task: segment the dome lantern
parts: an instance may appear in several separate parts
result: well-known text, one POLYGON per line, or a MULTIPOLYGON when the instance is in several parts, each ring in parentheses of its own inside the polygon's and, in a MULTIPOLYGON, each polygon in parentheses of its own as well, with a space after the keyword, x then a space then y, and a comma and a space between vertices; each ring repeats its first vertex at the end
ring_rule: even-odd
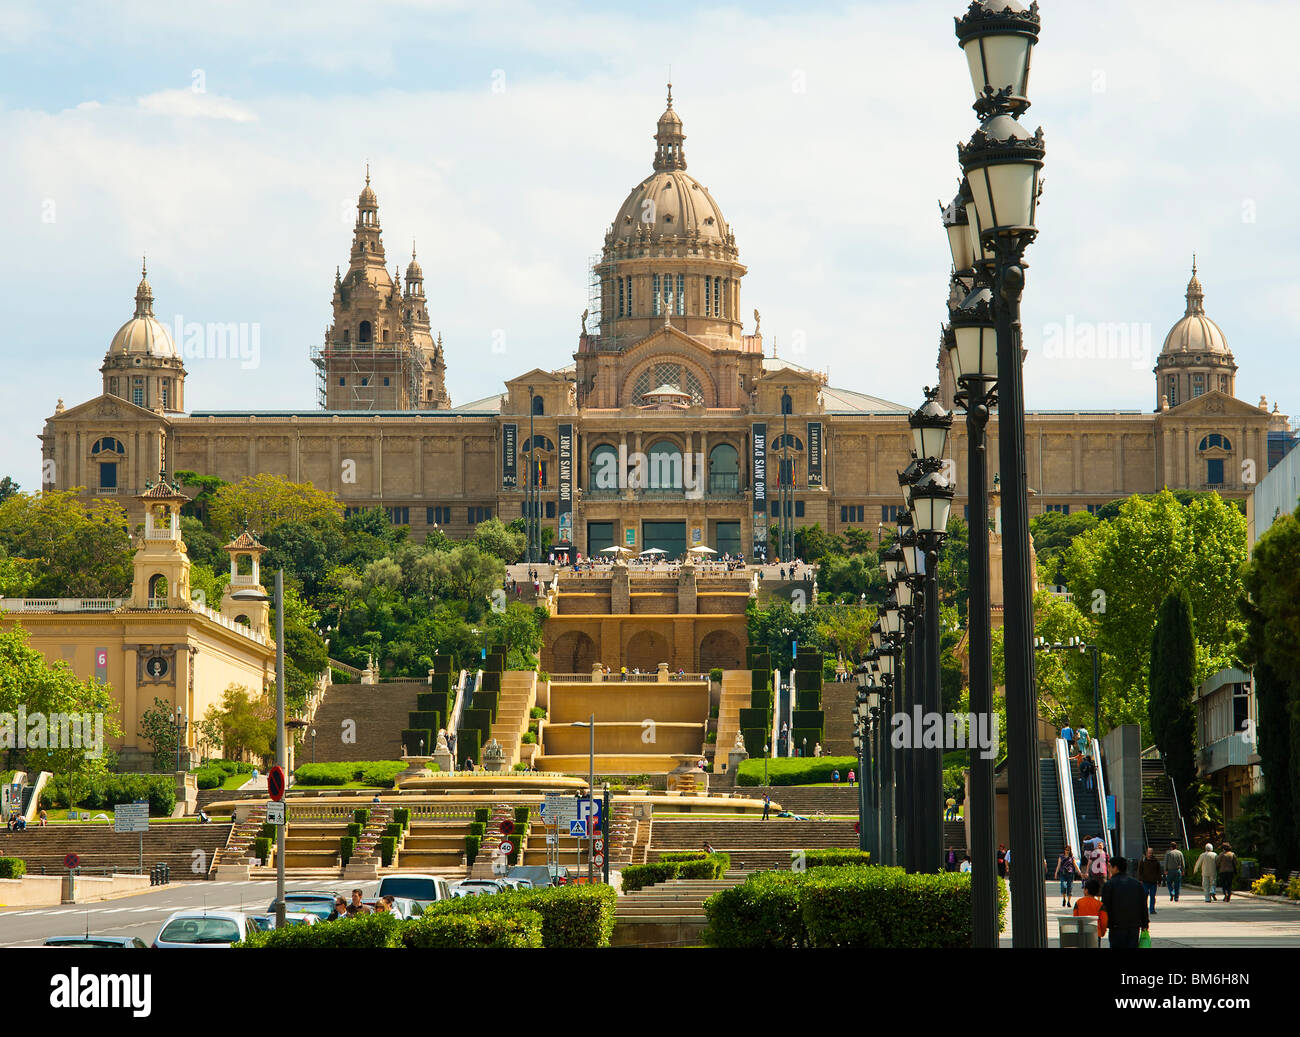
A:
POLYGON ((686 170, 686 162, 682 145, 686 135, 682 132, 682 121, 672 107, 671 83, 668 83, 667 104, 666 110, 659 118, 655 137, 657 146, 653 167, 656 171, 686 170))

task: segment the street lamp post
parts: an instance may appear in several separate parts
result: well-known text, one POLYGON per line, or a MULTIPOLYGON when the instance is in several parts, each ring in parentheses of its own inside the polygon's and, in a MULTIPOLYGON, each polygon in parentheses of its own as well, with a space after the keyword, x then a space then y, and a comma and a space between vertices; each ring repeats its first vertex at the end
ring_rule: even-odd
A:
POLYGON ((316 738, 317 732, 314 726, 311 730, 312 746, 312 761, 314 765, 316 761, 316 738))
MULTIPOLYGON (((1036 4, 1027 9, 1008 0, 977 0, 956 24, 957 39, 966 55, 976 98, 975 109, 983 122, 967 144, 958 146, 959 159, 973 196, 981 264, 990 275, 997 349, 1000 476, 1004 484, 1002 507, 1005 660, 1007 694, 1010 849, 1022 875, 1034 875, 1043 856, 1041 789, 1038 782, 1037 697, 1033 649, 1032 591, 1025 449, 1023 373, 1018 317, 1024 282, 1024 251, 1036 235, 1035 218, 1045 149, 1041 129, 1032 135, 1016 120, 1028 107, 1027 88, 1031 53, 1041 27, 1036 4), (991 272, 986 260, 989 249, 992 253, 991 272)), ((1012 883, 1013 944, 1028 947, 1047 947, 1046 901, 1036 880, 1012 883)))
MULTIPOLYGON (((989 563, 987 424, 996 393, 997 355, 989 289, 973 289, 951 314, 945 342, 953 371, 961 388, 955 401, 965 409, 968 439, 967 476, 969 507, 969 571, 968 632, 971 712, 977 717, 991 716, 993 708, 991 661, 991 603, 989 563)), ((998 947, 994 759, 976 751, 970 755, 970 793, 967 809, 972 861, 973 946, 980 949, 998 947)), ((974 250, 968 235, 951 236, 955 275, 954 282, 973 274, 974 250)), ((952 207, 953 218, 966 222, 964 205, 971 194, 965 182, 952 207)))
POLYGON ((895 684, 895 650, 890 646, 880 648, 876 662, 882 683, 881 716, 883 722, 878 725, 881 766, 879 778, 881 807, 880 842, 882 863, 892 866, 898 866, 898 848, 897 801, 895 783, 895 753, 890 745, 888 720, 893 702, 893 691, 895 684))
MULTIPOLYGON (((573 722, 572 727, 589 728, 589 765, 588 806, 586 821, 588 844, 588 885, 592 884, 594 880, 594 811, 592 805, 594 801, 594 736, 595 718, 592 712, 588 722, 573 722)), ((605 825, 604 831, 608 831, 608 824, 606 820, 605 825)))
POLYGON ((176 714, 176 771, 179 773, 182 769, 181 759, 183 734, 187 726, 187 721, 182 707, 177 705, 176 714))
POLYGON ((528 533, 527 556, 530 564, 539 560, 539 551, 535 553, 534 544, 537 518, 535 496, 536 492, 534 407, 534 386, 528 385, 529 403, 529 439, 528 462, 529 467, 528 488, 526 495, 528 516, 526 525, 528 533))
POLYGON ((1093 738, 1100 738, 1101 733, 1099 718, 1099 649, 1097 645, 1085 643, 1081 637, 1073 636, 1063 642, 1050 643, 1040 637, 1035 639, 1035 648, 1044 651, 1077 651, 1081 653, 1089 653, 1091 657, 1092 682, 1094 705, 1094 719, 1093 738))
MULTIPOLYGON (((282 768, 287 768, 287 754, 285 712, 286 693, 285 688, 283 569, 276 571, 273 602, 276 614, 276 763, 282 768)), ((277 930, 285 926, 285 823, 277 826, 277 876, 276 899, 274 910, 277 930)), ((231 596, 232 600, 265 602, 271 600, 262 590, 247 589, 233 592, 231 596)))

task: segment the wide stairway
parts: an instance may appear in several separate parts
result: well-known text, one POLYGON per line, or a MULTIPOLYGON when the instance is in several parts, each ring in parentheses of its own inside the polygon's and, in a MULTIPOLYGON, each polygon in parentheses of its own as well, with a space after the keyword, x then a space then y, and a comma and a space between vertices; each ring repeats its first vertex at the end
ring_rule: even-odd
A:
POLYGON ((707 922, 704 901, 717 892, 742 883, 747 876, 743 873, 732 871, 719 880, 668 880, 620 896, 616 910, 616 924, 612 945, 645 947, 699 945, 707 922))
POLYGON ((859 838, 851 821, 800 822, 789 819, 765 821, 678 821, 656 820, 653 826, 647 859, 654 861, 664 852, 701 849, 706 840, 715 851, 727 852, 731 857, 732 870, 741 872, 789 867, 793 850, 836 847, 858 849, 859 838))
MULTIPOLYGON (((531 709, 536 705, 537 675, 536 671, 507 671, 502 675, 500 698, 496 719, 491 728, 490 737, 496 739, 504 751, 507 771, 521 760, 521 736, 527 732, 531 709)), ((530 744, 528 748, 531 753, 536 747, 530 744)))
MULTIPOLYGON (((139 866, 140 835, 114 832, 112 824, 86 822, 31 826, 18 833, 0 832, 0 857, 16 857, 25 860, 29 874, 65 874, 64 859, 68 853, 77 853, 83 869, 117 868, 124 872, 136 872, 139 866)), ((187 823, 154 824, 143 836, 143 863, 146 870, 158 863, 169 864, 173 880, 206 878, 217 849, 226 845, 231 825, 187 823)))
POLYGON ((1185 850, 1183 831, 1170 782, 1162 758, 1150 759, 1144 757, 1141 762, 1141 775, 1142 787, 1141 798, 1143 823, 1147 845, 1155 846, 1158 855, 1162 855, 1171 840, 1185 850))
POLYGON ((859 808, 859 789, 855 786, 849 787, 846 781, 839 787, 801 786, 741 786, 736 789, 737 794, 760 801, 765 793, 771 796, 774 812, 783 809, 811 818, 819 811, 829 816, 857 816, 859 808))
POLYGON ((853 746, 853 718, 858 690, 856 681, 828 681, 822 685, 822 706, 825 716, 825 740, 822 754, 829 756, 856 756, 853 746))
POLYGON ((463 875, 463 863, 466 851, 466 838, 470 833, 471 817, 462 820, 449 818, 422 820, 413 819, 398 855, 397 865, 400 869, 440 872, 456 871, 463 875))
POLYGON ((728 764, 728 755, 734 746, 739 727, 739 710, 750 707, 751 697, 751 672, 747 670, 724 670, 721 685, 714 770, 719 773, 724 772, 728 764))
MULTIPOLYGON (((315 743, 316 762, 344 762, 400 759, 402 755, 401 733, 408 725, 408 714, 417 709, 417 695, 429 689, 426 681, 386 681, 371 685, 334 683, 326 693, 317 712, 314 725, 318 733, 315 743), (355 742, 344 742, 343 737, 347 731, 355 731, 355 742)), ((412 753, 418 752, 418 747, 410 747, 412 753)))

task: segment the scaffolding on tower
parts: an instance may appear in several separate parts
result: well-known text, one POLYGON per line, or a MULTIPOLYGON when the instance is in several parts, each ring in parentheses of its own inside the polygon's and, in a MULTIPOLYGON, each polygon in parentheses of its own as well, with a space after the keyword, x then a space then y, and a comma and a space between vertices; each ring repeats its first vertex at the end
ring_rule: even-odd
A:
POLYGON ((317 370, 317 400, 321 409, 376 411, 421 409, 420 386, 423 372, 424 352, 410 341, 394 343, 375 342, 359 343, 326 340, 324 344, 310 349, 310 357, 317 370), (348 391, 346 400, 335 401, 341 405, 329 409, 330 377, 343 377, 348 391), (384 376, 390 379, 389 386, 382 383, 384 376))

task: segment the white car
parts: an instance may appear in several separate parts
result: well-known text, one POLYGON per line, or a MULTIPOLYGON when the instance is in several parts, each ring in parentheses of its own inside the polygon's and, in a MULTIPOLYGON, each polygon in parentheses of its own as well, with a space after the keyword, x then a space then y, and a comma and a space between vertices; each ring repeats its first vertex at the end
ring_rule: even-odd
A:
POLYGON ((159 948, 229 947, 234 943, 244 940, 253 928, 245 914, 228 911, 200 911, 177 911, 167 918, 151 946, 159 948))
POLYGON ((452 898, 462 898, 471 896, 495 894, 503 891, 507 888, 500 880, 476 879, 465 879, 452 889, 451 894, 452 898))
MULTIPOLYGON (((247 914, 250 929, 256 931, 269 931, 276 928, 274 913, 247 914)), ((307 912, 286 912, 285 919, 286 927, 301 925, 316 925, 320 920, 316 914, 307 912)))

